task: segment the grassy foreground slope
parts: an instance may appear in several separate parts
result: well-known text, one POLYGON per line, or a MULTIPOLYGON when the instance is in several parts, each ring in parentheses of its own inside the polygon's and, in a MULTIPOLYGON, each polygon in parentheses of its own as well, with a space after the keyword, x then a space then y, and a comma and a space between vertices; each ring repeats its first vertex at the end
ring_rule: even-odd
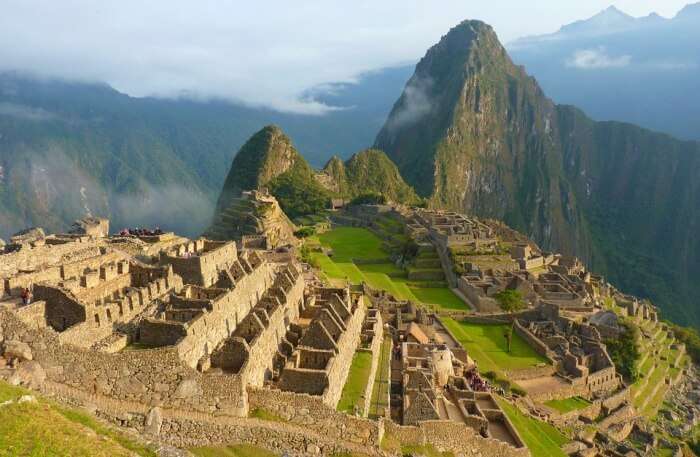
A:
POLYGON ((140 456, 153 457, 157 455, 154 451, 99 422, 89 415, 80 411, 59 406, 49 401, 39 398, 34 401, 19 402, 20 398, 31 393, 23 389, 11 386, 0 380, 0 456, 91 456, 103 457, 122 456, 140 456))

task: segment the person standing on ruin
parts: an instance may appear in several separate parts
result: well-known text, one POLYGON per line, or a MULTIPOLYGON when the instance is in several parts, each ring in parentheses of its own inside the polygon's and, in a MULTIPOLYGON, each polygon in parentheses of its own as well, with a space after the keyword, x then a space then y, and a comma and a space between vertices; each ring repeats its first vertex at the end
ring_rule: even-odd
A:
POLYGON ((32 294, 29 288, 25 288, 22 290, 21 297, 22 301, 24 305, 27 305, 31 303, 31 300, 32 294))

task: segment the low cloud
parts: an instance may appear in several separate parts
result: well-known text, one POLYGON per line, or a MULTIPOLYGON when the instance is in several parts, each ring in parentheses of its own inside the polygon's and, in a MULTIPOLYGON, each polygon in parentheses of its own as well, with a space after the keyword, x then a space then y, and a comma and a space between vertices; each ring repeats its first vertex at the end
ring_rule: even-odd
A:
MULTIPOLYGON (((28 149, 20 148, 13 152, 17 160, 2 167, 3 178, 0 182, 0 190, 9 189, 17 198, 15 203, 27 206, 21 211, 15 211, 6 218, 0 216, 0 237, 7 237, 18 230, 31 226, 40 226, 52 232, 65 231, 73 220, 89 215, 110 218, 113 232, 125 227, 160 227, 164 230, 174 231, 184 236, 198 236, 210 225, 214 207, 213 196, 173 183, 157 187, 140 181, 133 193, 118 193, 107 183, 101 182, 75 163, 60 146, 50 144, 40 149, 28 149)), ((0 214, 4 211, 0 205, 0 214)))
POLYGON ((34 121, 44 121, 51 120, 57 117, 55 114, 40 108, 36 108, 23 105, 5 102, 0 102, 0 116, 8 116, 25 120, 34 121))
POLYGON ((393 112, 387 126, 390 132, 394 132, 406 126, 414 124, 427 115, 433 110, 433 103, 431 97, 431 92, 433 84, 433 80, 429 78, 414 77, 408 83, 404 91, 400 106, 397 111, 393 112))
POLYGON ((112 209, 115 215, 113 230, 117 231, 127 227, 153 228, 158 227, 166 231, 174 231, 182 235, 194 237, 199 235, 210 225, 214 209, 213 201, 206 196, 196 191, 175 185, 168 185, 161 187, 146 186, 139 194, 126 195, 122 194, 113 197, 112 209))
POLYGON ((577 50, 566 62, 566 66, 571 68, 588 69, 596 69, 621 68, 629 66, 632 61, 631 55, 613 56, 609 55, 605 47, 597 47, 599 48, 577 50))

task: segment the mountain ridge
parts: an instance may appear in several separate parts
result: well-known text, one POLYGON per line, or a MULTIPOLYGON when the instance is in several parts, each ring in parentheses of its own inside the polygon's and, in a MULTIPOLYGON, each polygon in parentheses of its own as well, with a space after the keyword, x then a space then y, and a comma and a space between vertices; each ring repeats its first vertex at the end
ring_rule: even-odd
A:
POLYGON ((695 142, 684 142, 628 124, 613 122, 596 123, 575 107, 553 104, 535 80, 512 62, 491 27, 479 21, 466 21, 451 30, 422 58, 374 144, 395 161, 407 181, 434 206, 500 219, 549 248, 580 256, 616 283, 662 303, 671 318, 698 325, 697 287, 692 282, 692 273, 700 271, 700 248, 688 226, 698 225, 700 191, 692 180, 692 171, 700 172, 700 145, 695 142), (421 97, 430 107, 420 117, 396 126, 412 106, 420 81, 432 81, 423 87, 421 97), (663 236, 673 226, 675 234, 663 236), (665 243, 669 250, 658 250, 665 243))

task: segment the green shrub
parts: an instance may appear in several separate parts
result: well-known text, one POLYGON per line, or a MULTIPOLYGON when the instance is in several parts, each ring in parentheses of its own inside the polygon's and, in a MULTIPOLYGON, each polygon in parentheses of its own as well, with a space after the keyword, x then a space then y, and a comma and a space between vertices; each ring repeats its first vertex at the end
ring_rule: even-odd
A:
POLYGON ((618 372, 626 379, 631 382, 636 381, 639 377, 637 366, 641 355, 639 350, 638 343, 640 338, 638 327, 630 322, 621 322, 622 330, 618 338, 605 340, 607 350, 618 372))
POLYGON ((299 238, 306 238, 310 236, 312 236, 316 234, 316 230, 314 227, 306 226, 308 227, 303 227, 298 230, 294 232, 294 235, 299 238))
POLYGON ((527 392, 523 389, 522 388, 512 384, 510 390, 512 394, 522 397, 523 397, 527 396, 527 392))
POLYGON ((696 329, 688 327, 684 327, 668 322, 666 322, 670 329, 673 331, 675 338, 684 343, 686 347, 687 352, 695 364, 700 364, 700 335, 696 329))
POLYGON ((356 197, 350 202, 350 205, 377 204, 386 204, 387 200, 384 195, 376 192, 367 192, 356 197))

